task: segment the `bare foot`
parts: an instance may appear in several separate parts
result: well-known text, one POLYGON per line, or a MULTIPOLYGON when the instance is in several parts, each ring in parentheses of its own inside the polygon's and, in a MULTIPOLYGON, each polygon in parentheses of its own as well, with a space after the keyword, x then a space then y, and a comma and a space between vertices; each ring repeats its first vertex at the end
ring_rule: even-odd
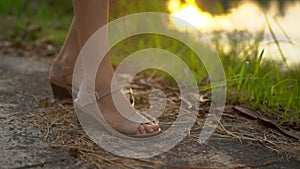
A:
MULTIPOLYGON (((142 123, 138 123, 130 120, 126 118, 121 114, 119 113, 114 104, 111 94, 102 98, 98 102, 98 104, 102 114, 106 120, 111 126, 113 128, 119 132, 127 135, 142 134, 157 132, 160 128, 158 124, 152 122, 142 123)), ((73 68, 66 69, 67 66, 61 66, 57 63, 54 62, 50 70, 50 81, 55 83, 57 85, 64 88, 68 88, 68 90, 72 89, 73 68)), ((126 98, 120 91, 116 91, 118 92, 111 93, 116 96, 118 103, 122 106, 117 108, 123 112, 121 113, 125 113, 128 118, 132 116, 137 114, 134 109, 126 98)), ((82 79, 80 77, 77 81, 76 87, 80 84, 82 79)), ((75 88, 79 90, 79 87, 75 88)), ((108 77, 104 79, 109 79, 108 77)), ((75 76, 78 77, 78 75, 75 76)), ((101 85, 104 86, 106 85, 101 85)))
MULTIPOLYGON (((126 118, 122 115, 120 114, 116 108, 113 103, 112 95, 107 95, 109 96, 104 97, 99 100, 98 104, 101 110, 101 112, 104 117, 111 126, 113 128, 119 132, 127 135, 140 134, 152 133, 157 131, 160 129, 159 124, 153 123, 154 122, 144 123, 140 123, 134 122, 126 118)), ((126 113, 126 117, 130 117, 136 114, 135 110, 134 109, 131 105, 130 103, 120 91, 118 91, 113 93, 114 97, 117 98, 118 103, 122 106, 117 108, 125 111, 121 113, 126 113)))

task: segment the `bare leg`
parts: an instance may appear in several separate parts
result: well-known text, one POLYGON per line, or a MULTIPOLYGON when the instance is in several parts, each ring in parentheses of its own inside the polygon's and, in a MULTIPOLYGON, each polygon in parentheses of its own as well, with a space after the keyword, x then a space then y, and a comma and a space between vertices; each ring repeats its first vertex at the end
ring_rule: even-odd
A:
MULTIPOLYGON (((77 26, 79 41, 79 45, 83 46, 93 33, 99 29, 99 28, 108 23, 108 18, 109 0, 90 0, 86 1, 80 0, 73 0, 73 4, 77 26)), ((159 125, 153 123, 145 124, 141 124, 130 121, 119 114, 119 113, 115 107, 111 96, 107 96, 100 100, 98 104, 104 116, 110 125, 117 130, 125 134, 146 133, 151 133, 159 129, 159 125)), ((97 72, 96 78, 96 82, 95 86, 96 90, 100 90, 106 88, 110 85, 113 74, 113 70, 109 55, 106 55, 102 61, 97 72)), ((135 114, 135 112, 128 101, 120 91, 114 94, 116 94, 122 106, 122 110, 127 113, 127 111, 129 116, 135 114)), ((100 38, 108 39, 108 35, 100 38)))
POLYGON ((79 43, 76 20, 74 17, 73 19, 67 35, 64 43, 60 51, 57 56, 54 60, 52 65, 50 69, 49 78, 52 83, 56 83, 56 85, 62 84, 66 84, 66 85, 71 87, 72 81, 72 74, 75 63, 81 49, 81 47, 79 43))
POLYGON ((65 40, 64 44, 61 49, 54 61, 56 64, 65 66, 63 67, 66 68, 73 68, 75 64, 77 58, 81 49, 81 47, 79 43, 78 34, 76 26, 76 20, 77 19, 73 18, 70 28, 65 40))
MULTIPOLYGON (((82 47, 92 34, 100 28, 108 23, 108 18, 109 0, 91 0, 87 1, 77 0, 73 0, 73 7, 74 9, 77 26, 79 41, 79 42, 81 46, 82 47)), ((97 73, 96 80, 96 90, 99 90, 110 85, 111 79, 113 74, 113 70, 111 62, 110 57, 108 54, 107 56, 105 56, 100 65, 99 71, 104 72, 105 72, 105 76, 104 77, 101 73, 97 73)), ((108 39, 108 34, 106 37, 100 37, 104 39, 108 39)))

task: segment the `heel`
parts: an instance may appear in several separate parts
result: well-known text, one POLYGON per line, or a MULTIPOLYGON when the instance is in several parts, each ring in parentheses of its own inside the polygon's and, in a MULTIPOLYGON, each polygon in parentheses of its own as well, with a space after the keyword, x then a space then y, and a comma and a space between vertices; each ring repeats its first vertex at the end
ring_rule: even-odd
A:
POLYGON ((55 99, 68 99, 72 98, 71 92, 66 89, 56 85, 50 82, 52 89, 53 95, 55 99))

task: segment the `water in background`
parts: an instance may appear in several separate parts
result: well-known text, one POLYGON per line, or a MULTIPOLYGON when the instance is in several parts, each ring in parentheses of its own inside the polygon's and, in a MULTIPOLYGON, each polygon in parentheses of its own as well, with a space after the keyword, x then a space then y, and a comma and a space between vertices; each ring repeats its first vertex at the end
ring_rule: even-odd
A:
MULTIPOLYGON (((174 0, 175 1, 170 0, 168 6, 171 13, 176 16, 187 21, 202 31, 208 33, 217 30, 227 31, 240 30, 246 30, 251 33, 255 33, 260 31, 264 31, 264 39, 260 46, 265 52, 264 57, 266 58, 271 57, 276 60, 284 60, 281 55, 275 42, 274 36, 279 43, 287 63, 290 66, 300 63, 300 1, 294 0, 263 0, 241 1, 237 1, 219 0, 219 5, 215 5, 214 0, 210 1, 200 1, 186 0, 185 2, 174 0), (194 10, 193 6, 197 6, 194 10)), ((173 20, 173 26, 178 29, 184 31, 193 31, 192 29, 173 20)))

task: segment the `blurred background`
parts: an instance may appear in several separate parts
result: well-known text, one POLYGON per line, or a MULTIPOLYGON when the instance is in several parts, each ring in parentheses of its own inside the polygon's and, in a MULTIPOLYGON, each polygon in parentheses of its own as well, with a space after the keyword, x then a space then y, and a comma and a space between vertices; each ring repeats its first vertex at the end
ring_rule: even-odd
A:
MULTIPOLYGON (((257 32, 262 31, 268 27, 265 14, 268 14, 268 21, 276 36, 278 41, 285 42, 282 45, 285 50, 288 64, 294 64, 300 62, 296 55, 300 55, 299 46, 295 47, 287 43, 299 42, 300 36, 299 26, 296 20, 300 13, 299 1, 295 0, 254 0, 250 1, 240 0, 234 0, 230 1, 224 0, 180 0, 147 0, 143 1, 127 0, 110 0, 110 20, 112 20, 133 13, 150 11, 155 12, 165 12, 170 13, 191 23, 191 24, 205 32, 217 31, 244 31, 257 32)), ((12 0, 10 1, 0 0, 0 3, 1 41, 5 40, 14 45, 19 45, 24 46, 28 42, 39 40, 39 42, 46 42, 56 46, 61 46, 73 16, 73 11, 71 2, 67 1, 62 2, 57 0, 12 0)), ((269 30, 264 30, 265 35, 264 39, 265 49, 265 54, 273 50, 271 54, 273 58, 282 58, 282 54, 274 52, 277 46, 270 44, 274 38, 269 30)), ((180 30, 186 30, 186 28, 178 23, 173 23, 173 26, 180 30)), ((54 51, 51 53, 45 53, 50 56, 54 51)))
MULTIPOLYGON (((168 22, 170 29, 182 32, 193 32, 196 28, 206 34, 210 39, 221 59, 227 76, 228 92, 228 104, 247 104, 255 108, 264 110, 263 112, 278 119, 280 124, 291 122, 299 124, 300 114, 300 63, 300 25, 298 21, 300 16, 300 0, 255 0, 249 1, 239 0, 123 0, 110 0, 110 20, 138 12, 164 12, 185 20, 194 26, 186 25, 171 17, 168 22)), ((50 0, 0 0, 0 54, 24 57, 32 57, 49 62, 53 59, 63 43, 67 31, 73 17, 72 1, 50 0)), ((114 66, 131 53, 138 50, 151 47, 162 48, 170 51, 181 57, 191 68, 200 86, 203 86, 202 93, 210 89, 214 86, 203 81, 208 77, 205 68, 192 51, 186 47, 182 43, 170 38, 157 35, 139 35, 122 41, 112 49, 111 53, 114 66)))

